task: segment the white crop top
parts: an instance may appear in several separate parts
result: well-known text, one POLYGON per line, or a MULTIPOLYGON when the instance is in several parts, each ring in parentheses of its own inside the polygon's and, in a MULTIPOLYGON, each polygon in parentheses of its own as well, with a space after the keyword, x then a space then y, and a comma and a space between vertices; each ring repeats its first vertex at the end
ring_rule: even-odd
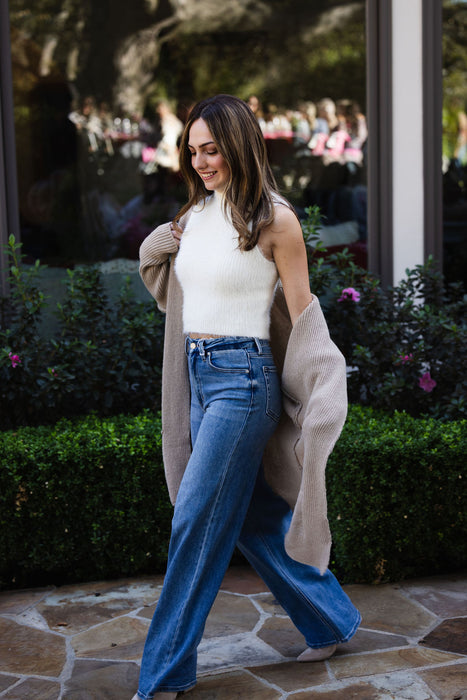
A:
POLYGON ((219 335, 256 337, 269 340, 270 310, 278 275, 275 263, 265 258, 257 245, 251 251, 241 251, 238 246, 238 233, 232 225, 230 215, 223 212, 223 195, 216 192, 204 202, 193 209, 182 236, 180 247, 175 263, 175 270, 183 291, 183 328, 185 332, 219 335))

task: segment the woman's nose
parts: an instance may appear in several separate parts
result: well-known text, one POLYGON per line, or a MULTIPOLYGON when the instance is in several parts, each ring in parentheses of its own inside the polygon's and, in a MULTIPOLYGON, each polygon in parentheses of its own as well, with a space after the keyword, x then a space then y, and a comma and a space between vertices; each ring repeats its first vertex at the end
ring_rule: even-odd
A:
POLYGON ((204 155, 202 153, 198 153, 193 156, 193 167, 198 170, 204 168, 206 163, 204 155))

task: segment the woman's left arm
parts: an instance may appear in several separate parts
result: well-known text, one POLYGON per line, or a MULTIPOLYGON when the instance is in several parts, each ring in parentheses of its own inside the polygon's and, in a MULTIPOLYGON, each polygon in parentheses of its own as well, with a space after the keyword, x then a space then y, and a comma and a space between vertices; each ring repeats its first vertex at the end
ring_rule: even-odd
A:
POLYGON ((293 211, 286 206, 276 206, 276 214, 273 224, 265 231, 267 242, 278 271, 282 284, 289 313, 293 325, 306 307, 311 303, 313 297, 310 290, 307 254, 304 240, 300 224, 293 211))

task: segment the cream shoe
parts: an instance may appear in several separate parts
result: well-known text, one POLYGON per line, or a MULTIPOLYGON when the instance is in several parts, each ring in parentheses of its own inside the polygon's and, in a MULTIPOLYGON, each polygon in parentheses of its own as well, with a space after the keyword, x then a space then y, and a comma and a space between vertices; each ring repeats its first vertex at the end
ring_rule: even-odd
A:
POLYGON ((313 648, 309 647, 300 654, 297 659, 298 662, 307 662, 320 661, 329 658, 333 655, 336 650, 336 644, 320 648, 313 648))

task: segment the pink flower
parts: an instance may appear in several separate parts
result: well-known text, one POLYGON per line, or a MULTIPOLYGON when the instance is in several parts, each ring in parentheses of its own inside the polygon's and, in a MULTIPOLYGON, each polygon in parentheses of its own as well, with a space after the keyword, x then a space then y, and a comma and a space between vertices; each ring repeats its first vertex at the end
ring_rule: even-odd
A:
POLYGON ((353 287, 342 289, 341 296, 338 300, 338 302, 349 300, 356 302, 360 302, 360 293, 356 290, 353 287))
POLYGON ((51 376, 55 377, 57 376, 57 372, 56 372, 55 368, 48 367, 48 371, 51 376))
POLYGON ((436 382, 436 381, 432 379, 430 373, 426 371, 419 379, 419 387, 423 389, 423 390, 427 392, 431 392, 435 387, 437 383, 436 382))
POLYGON ((11 351, 9 354, 9 357, 11 361, 12 367, 14 368, 20 364, 22 362, 18 355, 14 354, 13 355, 11 351))
POLYGON ((400 358, 402 364, 405 364, 411 362, 413 359, 413 354, 411 353, 407 355, 401 355, 400 358))

